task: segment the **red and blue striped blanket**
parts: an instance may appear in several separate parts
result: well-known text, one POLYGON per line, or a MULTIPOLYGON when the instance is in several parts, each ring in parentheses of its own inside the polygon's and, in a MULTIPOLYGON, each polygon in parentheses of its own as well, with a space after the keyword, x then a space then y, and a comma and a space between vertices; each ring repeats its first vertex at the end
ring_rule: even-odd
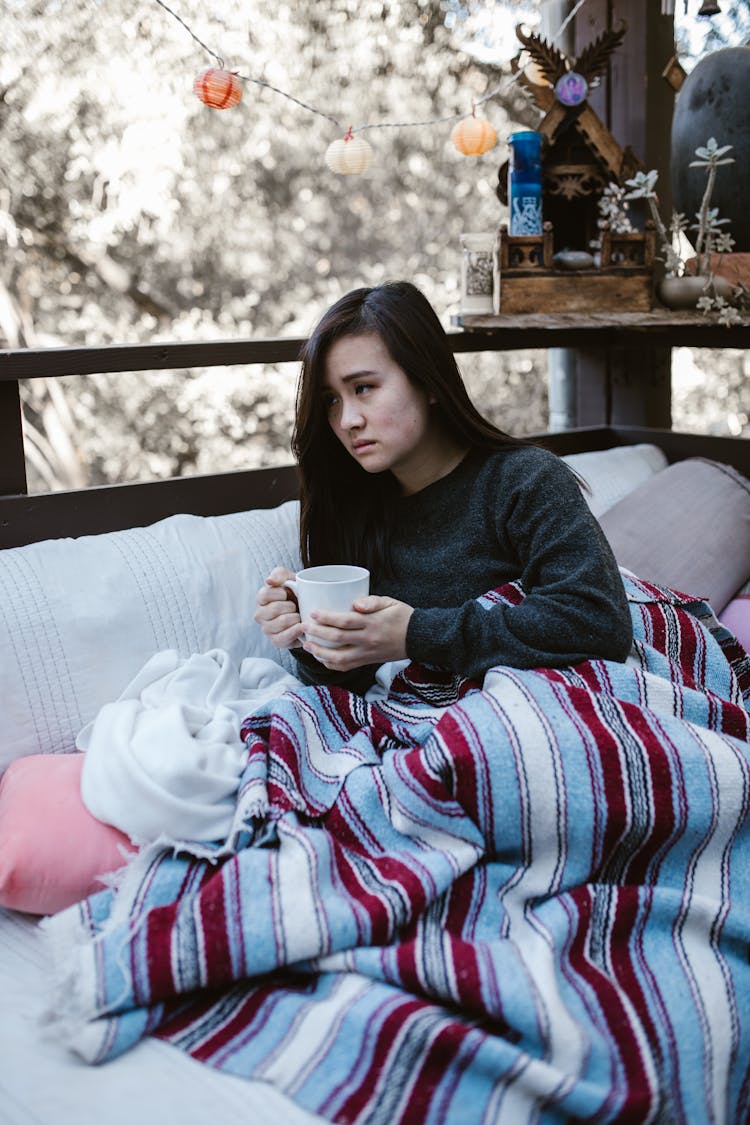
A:
MULTIPOLYGON (((565 670, 496 668, 480 686, 412 665, 396 680, 388 697, 373 703, 339 689, 305 688, 289 693, 246 720, 248 755, 230 848, 208 859, 164 848, 133 864, 117 891, 104 891, 48 923, 66 979, 60 1001, 72 1045, 91 1062, 105 1061, 152 1033, 219 1069, 270 1081, 306 1108, 331 1121, 391 1125, 553 1122, 738 1122, 750 1119, 750 726, 742 692, 750 699, 750 659, 702 603, 625 576, 636 638, 627 664, 593 660, 565 670)), ((507 587, 487 598, 519 599, 519 588, 507 587)))

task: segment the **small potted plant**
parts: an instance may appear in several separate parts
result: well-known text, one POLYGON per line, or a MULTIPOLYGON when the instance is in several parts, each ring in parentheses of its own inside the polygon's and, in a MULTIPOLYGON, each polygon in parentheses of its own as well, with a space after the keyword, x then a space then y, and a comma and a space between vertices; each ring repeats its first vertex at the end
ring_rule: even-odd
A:
POLYGON ((698 308, 705 312, 716 312, 720 322, 730 324, 742 319, 740 313, 730 302, 734 297, 733 287, 726 279, 715 274, 722 255, 731 251, 735 240, 721 227, 730 221, 718 217, 718 209, 710 207, 718 166, 734 163, 734 158, 726 156, 732 145, 719 146, 713 137, 695 151, 696 158, 689 166, 706 169, 706 184, 696 221, 691 225, 683 214, 673 212, 669 227, 665 226, 658 209, 658 199, 655 189, 659 174, 654 170, 638 173, 624 185, 629 190, 622 195, 622 201, 641 199, 646 201, 657 232, 666 273, 658 289, 659 299, 668 307, 675 309, 698 308), (680 236, 689 230, 696 232, 694 257, 686 260, 678 250, 680 236))

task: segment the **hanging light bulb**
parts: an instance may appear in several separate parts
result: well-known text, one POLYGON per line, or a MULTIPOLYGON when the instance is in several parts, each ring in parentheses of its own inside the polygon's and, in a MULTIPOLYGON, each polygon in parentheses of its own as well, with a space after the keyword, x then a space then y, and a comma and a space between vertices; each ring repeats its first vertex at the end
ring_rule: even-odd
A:
POLYGON ((704 0, 698 12, 698 16, 712 16, 720 13, 721 10, 718 2, 711 2, 711 0, 704 0))

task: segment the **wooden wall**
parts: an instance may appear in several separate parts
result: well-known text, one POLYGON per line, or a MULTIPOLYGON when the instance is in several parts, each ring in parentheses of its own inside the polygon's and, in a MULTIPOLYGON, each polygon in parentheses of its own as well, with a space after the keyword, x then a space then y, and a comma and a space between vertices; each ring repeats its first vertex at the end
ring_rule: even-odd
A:
MULTIPOLYGON (((675 94, 661 74, 674 53, 674 17, 662 15, 659 0, 587 0, 572 24, 572 51, 574 55, 607 29, 619 27, 623 19, 629 27, 622 46, 613 54, 608 75, 588 100, 621 145, 629 145, 647 169, 658 169, 660 203, 663 215, 671 215, 671 193, 669 172, 671 123, 675 94)), ((577 350, 568 366, 575 381, 576 425, 590 425, 604 418, 611 424, 669 427, 671 423, 671 351, 667 348, 624 348, 577 350)))

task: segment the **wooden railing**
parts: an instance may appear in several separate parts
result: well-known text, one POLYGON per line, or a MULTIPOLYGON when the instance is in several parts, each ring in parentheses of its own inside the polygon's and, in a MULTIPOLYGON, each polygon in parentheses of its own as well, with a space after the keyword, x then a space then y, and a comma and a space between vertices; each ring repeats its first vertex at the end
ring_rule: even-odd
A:
MULTIPOLYGON (((700 314, 654 312, 645 314, 563 314, 464 318, 462 330, 448 333, 454 353, 501 351, 535 348, 572 348, 580 354, 605 354, 606 364, 598 363, 598 382, 579 377, 580 431, 543 435, 546 444, 561 453, 647 439, 652 426, 659 430, 659 442, 671 460, 693 453, 726 461, 750 476, 750 441, 669 433, 669 387, 654 389, 647 359, 653 349, 683 345, 746 349, 750 344, 750 323, 727 328, 709 323, 700 314)), ((11 543, 34 537, 31 523, 53 512, 59 528, 49 527, 49 534, 78 534, 93 528, 117 495, 120 527, 144 521, 145 503, 153 519, 174 510, 173 498, 181 481, 160 481, 139 485, 92 487, 91 516, 79 517, 82 493, 26 497, 26 470, 21 418, 19 380, 130 371, 147 371, 293 362, 298 359, 303 340, 296 336, 282 339, 116 345, 103 348, 56 348, 0 351, 0 531, 4 512, 30 520, 29 529, 12 532, 11 543)), ((290 467, 223 474, 221 487, 223 511, 234 511, 256 499, 265 506, 296 494, 295 470, 290 467)), ((180 496, 189 495, 189 512, 216 512, 217 477, 193 478, 189 492, 180 487, 180 496)))
MULTIPOLYGON (((305 338, 278 338, 187 343, 142 344, 138 345, 5 350, 0 352, 0 495, 24 494, 27 488, 19 386, 19 381, 29 379, 125 372, 167 370, 239 365, 261 365, 297 361, 305 338)), ((451 332, 449 336, 454 353, 496 350, 520 345, 499 341, 494 333, 451 332)))
MULTIPOLYGON (((579 314, 467 317, 458 322, 463 330, 448 332, 450 343, 455 354, 533 348, 565 347, 620 356, 600 386, 585 386, 586 412, 580 423, 591 426, 607 426, 620 424, 670 426, 663 409, 652 419, 647 402, 654 389, 642 375, 649 365, 638 360, 654 349, 680 345, 741 348, 750 347, 750 323, 727 329, 693 313, 654 312, 649 313, 602 313, 584 317, 579 314), (623 367, 629 372, 628 407, 623 409, 623 367), (607 380, 618 388, 614 394, 607 380)), ((259 365, 296 361, 304 338, 275 338, 191 343, 165 343, 119 346, 0 350, 0 496, 25 494, 27 488, 19 386, 19 380, 64 376, 237 365, 259 365)))

